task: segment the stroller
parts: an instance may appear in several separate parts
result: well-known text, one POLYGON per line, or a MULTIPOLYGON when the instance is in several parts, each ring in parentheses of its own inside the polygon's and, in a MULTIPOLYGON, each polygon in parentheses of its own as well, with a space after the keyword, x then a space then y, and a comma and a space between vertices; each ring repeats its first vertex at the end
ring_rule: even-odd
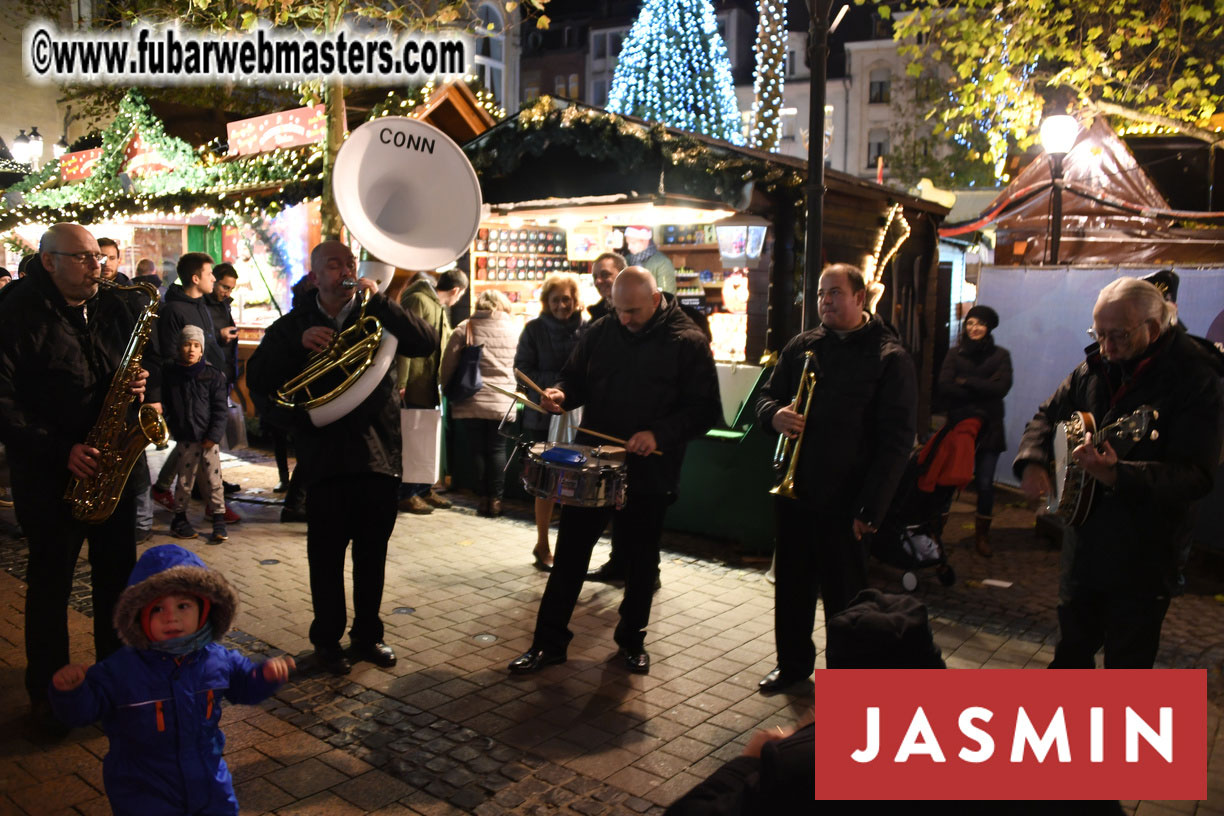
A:
POLYGON ((954 428, 944 427, 929 441, 912 452, 885 518, 871 542, 871 554, 881 562, 904 570, 901 581, 905 590, 913 592, 918 586, 917 570, 933 567, 939 581, 945 586, 951 586, 956 580, 955 571, 947 562, 942 540, 943 529, 954 494, 972 478, 972 466, 967 479, 961 473, 950 485, 945 478, 927 479, 931 468, 946 460, 939 455, 941 447, 957 432, 957 440, 963 443, 970 433, 974 438, 982 422, 975 418, 965 420, 954 428))

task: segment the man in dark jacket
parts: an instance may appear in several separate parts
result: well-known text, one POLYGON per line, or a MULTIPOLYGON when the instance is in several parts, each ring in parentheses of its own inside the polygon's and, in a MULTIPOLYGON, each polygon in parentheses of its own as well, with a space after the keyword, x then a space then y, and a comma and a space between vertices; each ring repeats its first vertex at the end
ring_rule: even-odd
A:
POLYGON ((232 293, 237 283, 238 273, 230 263, 220 263, 213 268, 214 284, 211 292, 203 293, 203 302, 209 313, 216 333, 215 340, 222 353, 224 364, 220 369, 225 376, 231 390, 237 380, 238 344, 238 332, 231 310, 233 301, 232 293))
MULTIPOLYGON (((93 596, 95 653, 100 660, 120 646, 111 622, 113 607, 135 563, 135 511, 131 483, 109 519, 95 526, 75 521, 64 495, 70 476, 87 478, 96 472, 98 451, 83 442, 96 422, 143 306, 143 297, 99 287, 101 250, 89 232, 77 224, 56 224, 42 236, 39 253, 27 266, 27 277, 0 304, 0 439, 5 445, 12 469, 15 511, 29 543, 26 604, 26 686, 36 714, 46 728, 53 728, 46 699, 49 678, 69 660, 67 607, 74 569, 83 541, 88 538, 93 596)), ((147 373, 143 372, 129 390, 158 403, 157 382, 151 382, 145 394, 147 373)), ((143 368, 158 370, 157 350, 151 341, 144 347, 143 368)), ((132 422, 140 396, 131 404, 132 422)))
MULTIPOLYGON (((614 542, 626 558, 626 586, 615 636, 623 663, 631 673, 648 673, 650 660, 643 646, 659 560, 659 543, 666 509, 674 500, 686 443, 714 426, 722 410, 710 345, 678 307, 674 298, 661 293, 648 270, 629 266, 615 280, 616 319, 599 320, 585 333, 562 369, 556 387, 546 389, 541 406, 555 413, 584 405, 583 427, 627 439, 628 465, 626 499, 623 508, 562 506, 554 565, 540 605, 532 648, 509 665, 511 673, 529 673, 551 664, 564 662, 572 635, 567 626, 581 590, 593 546, 611 518, 614 542)), ((579 433, 578 441, 598 445, 600 440, 579 433)))
POLYGON ((1094 306, 1092 334, 1098 341, 1086 349, 1087 359, 1068 376, 1027 425, 1013 468, 1030 500, 1050 494, 1054 435, 1075 410, 1091 412, 1100 429, 1146 406, 1156 409, 1154 440, 1149 432, 1137 440, 1087 439, 1071 452, 1072 463, 1096 481, 1095 499, 1083 523, 1064 537, 1059 605, 1060 636, 1051 668, 1094 668, 1096 652, 1104 647, 1105 668, 1151 668, 1155 661, 1162 623, 1178 580, 1179 550, 1192 502, 1210 493, 1222 442, 1220 364, 1172 324, 1177 311, 1152 284, 1133 278, 1119 278, 1102 289, 1094 306))
MULTIPOLYGON (((402 470, 399 403, 393 374, 389 372, 355 408, 329 424, 317 428, 302 411, 284 422, 292 425, 298 456, 297 478, 306 489, 307 549, 314 618, 308 634, 323 667, 336 674, 347 674, 352 665, 340 646, 346 623, 344 576, 345 552, 351 539, 353 546, 354 613, 350 639, 355 657, 389 668, 397 662, 393 650, 383 643, 384 629, 380 616, 387 544, 397 516, 397 494, 402 470)), ((248 387, 274 404, 274 392, 306 368, 310 355, 325 349, 337 332, 355 325, 362 310, 354 294, 363 289, 368 297, 363 311, 376 318, 398 343, 397 353, 403 356, 428 356, 438 344, 437 334, 430 326, 378 293, 375 281, 356 278, 356 259, 345 244, 327 240, 312 249, 310 276, 317 285, 317 293, 301 297, 293 310, 272 324, 246 366, 248 387)))
POLYGON ((613 311, 611 300, 613 283, 617 275, 625 268, 627 264, 623 256, 614 252, 605 252, 596 258, 591 267, 592 281, 601 298, 598 302, 588 307, 588 312, 592 322, 613 311))
POLYGON ((759 423, 787 436, 799 447, 794 484, 797 497, 776 499, 775 635, 778 664, 760 683, 762 693, 778 693, 809 677, 814 668, 816 651, 811 638, 819 590, 826 621, 844 608, 867 583, 867 540, 883 519, 915 441, 916 383, 912 362, 889 325, 864 311, 866 288, 861 271, 848 264, 827 266, 820 278, 818 290, 820 325, 793 338, 786 346, 756 405, 759 423), (793 406, 808 351, 812 353, 810 370, 815 376, 810 409, 805 418, 803 405, 793 406), (808 423, 814 427, 799 446, 798 438, 808 423))

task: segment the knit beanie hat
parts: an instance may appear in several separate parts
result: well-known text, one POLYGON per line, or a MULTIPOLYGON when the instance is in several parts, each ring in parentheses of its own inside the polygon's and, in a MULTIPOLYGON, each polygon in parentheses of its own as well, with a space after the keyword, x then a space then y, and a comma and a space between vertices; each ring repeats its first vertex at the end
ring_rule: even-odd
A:
POLYGON ((179 344, 180 346, 190 341, 198 342, 203 348, 204 344, 204 333, 202 328, 194 325, 185 325, 181 331, 179 337, 179 344))
POLYGON ((996 311, 990 307, 978 304, 971 308, 966 315, 965 319, 975 318, 987 326, 988 331, 992 331, 999 326, 999 317, 996 311))

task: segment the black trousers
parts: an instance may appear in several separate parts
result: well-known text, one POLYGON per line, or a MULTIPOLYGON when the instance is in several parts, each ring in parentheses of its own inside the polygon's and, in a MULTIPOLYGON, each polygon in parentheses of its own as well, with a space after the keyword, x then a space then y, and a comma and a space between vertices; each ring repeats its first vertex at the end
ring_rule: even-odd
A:
POLYGON ((384 639, 384 628, 379 614, 384 586, 387 545, 396 520, 398 480, 389 475, 367 473, 338 475, 313 483, 306 490, 307 534, 307 551, 314 618, 308 635, 312 644, 325 647, 338 645, 345 629, 347 618, 344 572, 346 550, 352 541, 354 618, 349 638, 354 645, 367 646, 384 639))
POLYGON ((62 488, 52 496, 45 485, 40 489, 14 484, 14 497, 17 519, 26 535, 29 548, 25 613, 26 687, 32 702, 45 700, 52 675, 69 662, 69 642, 67 612, 75 568, 83 544, 87 539, 94 623, 95 656, 98 662, 122 646, 112 622, 114 608, 136 562, 134 493, 130 486, 109 519, 97 526, 73 520, 68 503, 60 499, 62 488))
POLYGON ((1141 596, 1080 590, 1071 599, 1058 606, 1060 636, 1050 668, 1071 669, 1095 669, 1095 653, 1104 647, 1104 668, 1133 669, 1149 669, 1153 667, 1158 649, 1162 623, 1170 602, 1169 596, 1141 596))
POLYGON ((846 608, 858 592, 867 587, 867 543, 853 539, 853 516, 849 513, 819 512, 802 501, 778 498, 774 504, 777 536, 775 574, 775 639, 779 666, 786 675, 806 676, 814 670, 816 650, 812 638, 818 592, 823 604, 825 620, 846 608))
POLYGON ((638 651, 643 647, 659 562, 659 544, 666 510, 673 500, 670 495, 640 495, 630 491, 623 509, 562 506, 553 566, 538 612, 533 647, 564 654, 573 635, 568 625, 582 588, 594 545, 611 518, 613 546, 619 549, 625 566, 626 578, 625 593, 619 609, 620 620, 614 634, 615 643, 625 648, 638 651))
POLYGON ((463 427, 463 432, 474 469, 475 491, 478 496, 499 499, 503 498, 505 483, 505 471, 507 460, 506 440, 498 433, 499 420, 471 418, 462 418, 454 420, 463 427))

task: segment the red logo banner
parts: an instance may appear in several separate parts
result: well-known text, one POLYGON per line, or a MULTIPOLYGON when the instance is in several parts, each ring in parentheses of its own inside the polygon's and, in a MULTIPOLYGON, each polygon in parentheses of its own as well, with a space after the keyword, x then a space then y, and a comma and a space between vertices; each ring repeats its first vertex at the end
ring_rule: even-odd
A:
POLYGON ((975 670, 827 670, 816 672, 816 799, 966 800, 1093 799, 1148 800, 1207 798, 1206 672, 1201 670, 1095 671, 975 670))

